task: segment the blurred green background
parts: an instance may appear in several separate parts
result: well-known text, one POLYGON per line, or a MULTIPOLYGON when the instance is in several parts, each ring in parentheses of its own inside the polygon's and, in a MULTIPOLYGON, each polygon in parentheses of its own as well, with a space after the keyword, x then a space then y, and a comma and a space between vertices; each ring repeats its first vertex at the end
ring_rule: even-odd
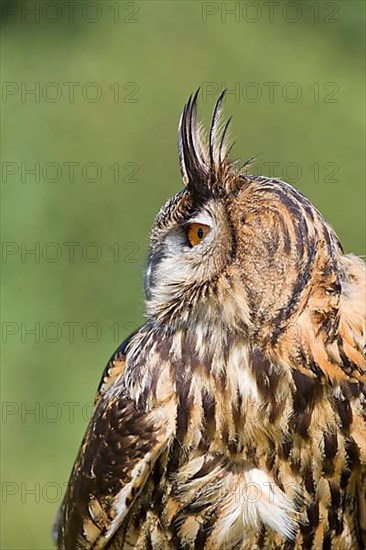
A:
POLYGON ((156 213, 164 201, 181 188, 176 151, 176 132, 181 109, 189 94, 201 86, 201 113, 206 122, 218 92, 227 86, 226 114, 233 116, 234 155, 243 159, 259 155, 254 171, 287 179, 307 194, 337 231, 347 251, 365 255, 364 115, 364 2, 324 2, 120 2, 77 2, 72 10, 63 2, 2 2, 2 297, 2 440, 1 473, 2 482, 1 549, 51 549, 50 528, 90 413, 90 405, 106 361, 123 338, 143 320, 143 272, 147 251, 147 236, 156 213))

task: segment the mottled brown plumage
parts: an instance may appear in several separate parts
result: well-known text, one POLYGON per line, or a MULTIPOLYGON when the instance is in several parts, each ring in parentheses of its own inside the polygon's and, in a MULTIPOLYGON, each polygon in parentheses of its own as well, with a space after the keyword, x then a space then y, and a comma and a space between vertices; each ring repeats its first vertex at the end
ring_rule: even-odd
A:
POLYGON ((227 124, 220 131, 219 116, 222 96, 216 105, 207 146, 201 137, 196 118, 197 94, 184 108, 179 131, 180 165, 185 188, 161 208, 151 235, 149 261, 146 275, 147 323, 121 346, 106 368, 97 396, 94 414, 83 441, 55 527, 58 548, 63 549, 221 549, 357 549, 365 546, 366 510, 365 274, 363 263, 353 255, 345 255, 335 234, 311 203, 290 185, 270 178, 249 176, 238 164, 228 161, 226 140, 227 124), (195 245, 187 237, 187 229, 197 231, 195 245))

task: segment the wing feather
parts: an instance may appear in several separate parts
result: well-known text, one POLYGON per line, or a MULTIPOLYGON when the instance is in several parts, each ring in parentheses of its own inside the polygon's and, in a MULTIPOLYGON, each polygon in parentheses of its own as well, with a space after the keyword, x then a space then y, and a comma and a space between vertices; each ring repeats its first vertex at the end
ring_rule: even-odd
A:
POLYGON ((95 400, 95 406, 110 387, 114 384, 116 380, 119 376, 123 375, 125 367, 126 361, 126 351, 130 343, 133 338, 141 329, 137 329, 127 337, 117 349, 113 355, 108 362, 105 368, 103 373, 97 390, 97 394, 95 400))
MULTIPOLYGON (((100 549, 106 546, 123 522, 145 483, 157 459, 169 444, 172 435, 175 415, 171 399, 166 399, 147 411, 139 408, 126 387, 122 368, 119 376, 107 375, 111 369, 108 365, 100 386, 93 416, 88 427, 72 471, 65 497, 57 517, 54 530, 56 543, 59 549, 70 550, 90 548, 100 549)), ((117 362, 125 363, 124 349, 117 351, 117 362)))
POLYGON ((358 485, 358 498, 359 518, 360 536, 365 549, 366 547, 366 470, 359 476, 358 485))

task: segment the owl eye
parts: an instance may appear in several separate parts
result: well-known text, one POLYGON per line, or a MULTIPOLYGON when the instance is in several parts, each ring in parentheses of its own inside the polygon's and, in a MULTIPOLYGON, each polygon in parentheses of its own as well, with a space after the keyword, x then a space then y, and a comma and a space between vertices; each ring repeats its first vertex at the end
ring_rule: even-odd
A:
POLYGON ((210 227, 206 225, 198 223, 191 223, 187 228, 187 237, 189 245, 192 247, 196 246, 201 243, 210 231, 210 227))

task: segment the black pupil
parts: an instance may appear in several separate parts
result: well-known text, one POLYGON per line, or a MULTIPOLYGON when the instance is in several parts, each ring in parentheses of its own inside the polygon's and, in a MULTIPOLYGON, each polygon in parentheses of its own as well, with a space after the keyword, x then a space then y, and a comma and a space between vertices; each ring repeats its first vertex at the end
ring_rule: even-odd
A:
POLYGON ((204 234, 204 232, 202 228, 200 228, 202 227, 198 228, 197 233, 198 238, 201 239, 203 238, 204 234))

